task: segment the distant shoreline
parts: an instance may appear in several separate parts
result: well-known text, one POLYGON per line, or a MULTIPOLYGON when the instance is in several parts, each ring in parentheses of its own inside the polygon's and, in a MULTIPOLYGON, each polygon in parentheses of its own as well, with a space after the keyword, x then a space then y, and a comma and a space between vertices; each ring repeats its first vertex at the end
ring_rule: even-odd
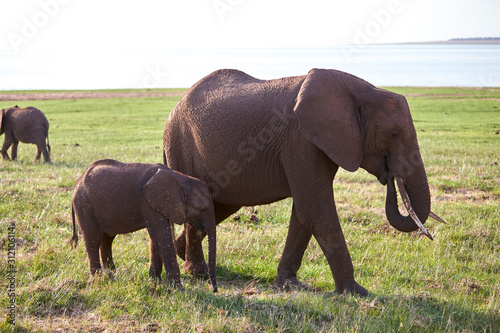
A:
POLYGON ((415 42, 408 42, 396 43, 399 44, 500 44, 500 38, 495 37, 493 38, 461 38, 451 39, 443 41, 435 41, 415 42))

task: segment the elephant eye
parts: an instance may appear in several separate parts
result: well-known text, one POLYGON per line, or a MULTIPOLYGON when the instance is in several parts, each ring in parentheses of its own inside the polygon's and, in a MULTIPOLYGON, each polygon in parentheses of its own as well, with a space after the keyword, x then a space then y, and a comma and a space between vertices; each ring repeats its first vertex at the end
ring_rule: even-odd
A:
POLYGON ((399 134, 395 132, 393 134, 392 132, 392 137, 393 139, 397 139, 399 136, 399 134))

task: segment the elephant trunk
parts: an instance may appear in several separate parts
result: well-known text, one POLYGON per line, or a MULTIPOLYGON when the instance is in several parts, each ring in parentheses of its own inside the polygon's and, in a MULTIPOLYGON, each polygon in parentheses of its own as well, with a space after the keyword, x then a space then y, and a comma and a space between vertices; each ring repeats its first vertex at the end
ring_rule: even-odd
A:
POLYGON ((411 232, 420 228, 424 234, 432 240, 432 237, 423 225, 429 216, 431 203, 430 198, 430 193, 426 175, 423 166, 404 181, 403 179, 396 177, 397 184, 402 198, 409 215, 405 216, 401 215, 398 208, 397 197, 394 181, 394 176, 390 173, 387 185, 387 192, 385 209, 387 218, 390 224, 396 229, 403 232, 411 232))
POLYGON ((218 292, 217 284, 216 279, 216 224, 214 219, 210 226, 206 231, 208 236, 209 256, 209 274, 213 288, 213 293, 218 292))

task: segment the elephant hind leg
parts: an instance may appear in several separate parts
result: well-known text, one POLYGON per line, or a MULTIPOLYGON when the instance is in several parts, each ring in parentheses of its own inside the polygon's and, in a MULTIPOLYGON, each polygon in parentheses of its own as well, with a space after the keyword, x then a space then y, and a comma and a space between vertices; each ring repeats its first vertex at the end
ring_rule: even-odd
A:
POLYGON ((95 238, 91 240, 89 240, 85 239, 85 243, 88 256, 89 263, 90 269, 90 273, 93 275, 100 272, 101 270, 101 263, 99 257, 99 247, 101 242, 101 238, 95 238))
POLYGON ((51 162, 50 157, 49 150, 48 152, 47 148, 45 144, 44 145, 42 152, 44 158, 44 162, 49 163, 51 162))
POLYGON ((38 161, 40 158, 43 153, 44 161, 45 162, 50 163, 50 156, 47 149, 47 144, 46 146, 45 140, 43 140, 35 145, 37 145, 37 151, 35 159, 35 161, 38 161))
POLYGON ((88 257, 91 274, 95 274, 101 271, 100 250, 103 234, 101 230, 97 219, 95 218, 91 203, 87 200, 89 198, 78 196, 78 198, 72 202, 75 209, 75 213, 77 221, 83 236, 88 257))
POLYGON ((42 151, 40 147, 37 144, 37 150, 35 158, 35 163, 37 160, 38 162, 41 156, 42 151))
POLYGON ((112 256, 112 243, 114 239, 117 236, 110 236, 106 234, 103 234, 102 239, 100 245, 100 249, 102 264, 103 269, 109 269, 113 271, 115 270, 115 265, 112 256))
POLYGON ((297 272, 301 265, 302 258, 312 236, 311 232, 299 222, 296 211, 293 205, 289 228, 284 250, 278 266, 278 272, 274 284, 276 288, 281 289, 283 288, 287 280, 294 285, 300 286, 301 284, 296 277, 297 272))
POLYGON ((17 152, 19 141, 15 139, 14 140, 12 144, 11 153, 12 160, 16 160, 17 158, 17 152))

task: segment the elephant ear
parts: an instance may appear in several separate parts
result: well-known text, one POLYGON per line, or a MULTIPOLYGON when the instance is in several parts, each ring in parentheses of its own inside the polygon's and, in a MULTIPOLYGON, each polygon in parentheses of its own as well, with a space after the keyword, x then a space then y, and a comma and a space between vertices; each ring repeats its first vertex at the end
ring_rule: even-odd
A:
POLYGON ((0 134, 1 136, 4 132, 3 125, 3 120, 5 112, 5 111, 3 108, 0 113, 0 134))
POLYGON ((358 102, 351 92, 352 84, 367 83, 349 74, 333 70, 313 69, 308 74, 299 91, 294 111, 299 121, 300 130, 305 137, 328 155, 331 160, 341 167, 349 171, 356 171, 360 166, 362 159, 362 135, 360 123, 360 107, 358 102))
POLYGON ((143 192, 147 202, 154 209, 160 213, 172 222, 179 224, 183 224, 186 220, 186 214, 187 208, 182 187, 171 173, 165 170, 159 169, 143 187, 143 192))

